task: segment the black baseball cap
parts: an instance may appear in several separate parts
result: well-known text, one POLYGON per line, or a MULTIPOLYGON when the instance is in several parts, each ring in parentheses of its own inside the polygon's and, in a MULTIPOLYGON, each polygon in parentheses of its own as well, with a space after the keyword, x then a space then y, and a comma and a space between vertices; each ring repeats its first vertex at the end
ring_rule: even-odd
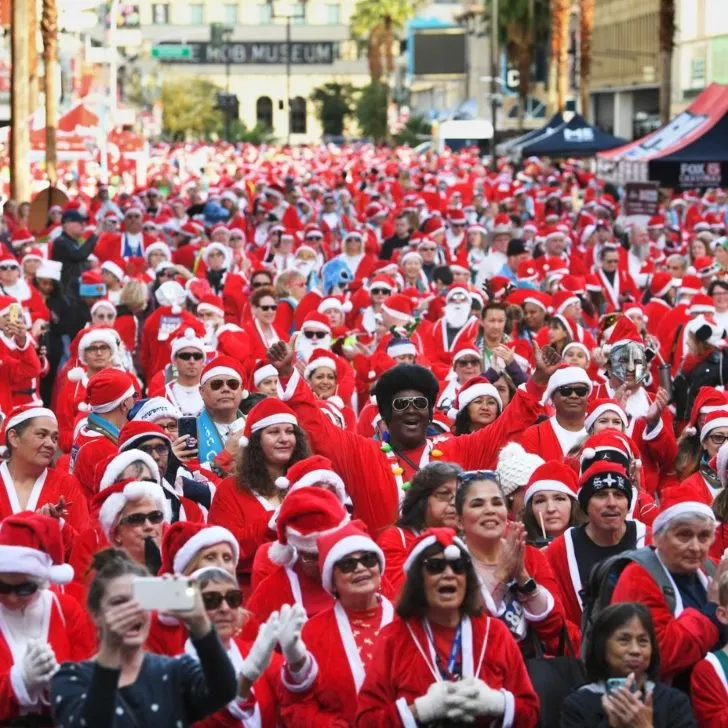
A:
POLYGON ((62 214, 61 223, 72 222, 85 222, 85 217, 81 214, 79 210, 75 209, 67 209, 62 214))
POLYGON ((509 240, 507 248, 507 253, 506 253, 508 257, 520 255, 528 252, 525 243, 520 239, 516 238, 509 240))

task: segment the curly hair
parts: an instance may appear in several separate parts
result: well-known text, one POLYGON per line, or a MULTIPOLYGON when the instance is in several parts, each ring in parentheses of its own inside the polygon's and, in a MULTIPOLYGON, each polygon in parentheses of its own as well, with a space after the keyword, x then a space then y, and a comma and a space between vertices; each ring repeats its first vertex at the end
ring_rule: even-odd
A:
POLYGON ((250 296, 249 300, 250 306, 258 307, 262 299, 266 297, 271 297, 277 300, 275 288, 272 286, 262 286, 255 289, 250 296))
MULTIPOLYGON (((237 477, 238 487, 247 488, 260 495, 269 496, 276 493, 277 489, 266 465, 266 461, 261 442, 262 430, 253 433, 250 437, 247 447, 241 449, 237 470, 237 477)), ((293 428, 296 439, 296 444, 289 460, 287 468, 310 455, 310 450, 307 438, 303 430, 295 424, 293 428)))

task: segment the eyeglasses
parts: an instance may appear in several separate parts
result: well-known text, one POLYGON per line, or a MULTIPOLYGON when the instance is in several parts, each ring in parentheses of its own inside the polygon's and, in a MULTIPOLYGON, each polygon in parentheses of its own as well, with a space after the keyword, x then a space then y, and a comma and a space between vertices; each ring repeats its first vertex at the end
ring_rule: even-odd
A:
POLYGON ((220 391, 225 385, 229 390, 235 391, 241 387, 241 383, 238 379, 218 380, 217 379, 209 382, 210 389, 213 391, 220 391))
POLYGON ((276 311, 278 307, 276 303, 271 305, 263 305, 259 306, 260 310, 266 312, 276 311))
POLYGON ((30 596, 36 592, 39 588, 38 584, 34 582, 24 582, 17 584, 10 584, 0 581, 0 594, 5 595, 14 594, 21 597, 25 597, 30 596))
POLYGON ((480 364, 480 360, 472 358, 466 359, 459 359, 456 361, 456 365, 469 366, 477 366, 480 364))
POLYGON ((132 213, 127 213, 126 218, 129 219, 140 219, 142 218, 142 214, 132 213))
POLYGON ((175 355, 180 359, 184 361, 191 361, 189 360, 199 361, 203 360, 204 354, 200 352, 182 352, 175 355))
POLYGON ((269 285, 269 281, 255 281, 251 282, 251 287, 254 289, 269 285))
POLYGON ((459 473, 456 477, 457 486, 459 487, 474 481, 485 480, 490 480, 500 484, 500 476, 498 472, 494 470, 472 470, 459 473))
POLYGON ((216 592, 203 593, 202 596, 203 603, 206 610, 215 610, 220 608, 224 600, 231 609, 239 608, 243 602, 243 596, 241 590, 237 589, 233 589, 223 594, 216 592))
POLYGON ((349 556, 343 558, 334 565, 343 573, 351 573, 355 571, 359 564, 368 569, 374 568, 379 562, 377 554, 370 552, 366 552, 359 557, 349 556))
POLYGON ((454 491, 446 490, 437 490, 431 494, 437 501, 444 504, 453 502, 456 498, 456 494, 454 491))
POLYGON ((449 565, 455 575, 461 575, 465 573, 467 568, 467 562, 465 558, 459 557, 453 560, 449 560, 442 557, 431 557, 423 560, 423 565, 427 573, 431 575, 435 575, 442 574, 449 565))
POLYGON ((322 340, 328 335, 327 332, 321 331, 314 331, 306 330, 302 332, 306 338, 311 339, 317 339, 322 340))
POLYGON ((145 513, 135 513, 124 517, 120 520, 120 524, 132 526, 134 527, 141 526, 147 521, 152 525, 158 525, 162 523, 164 519, 163 511, 157 510, 145 513))
POLYGON ((110 351, 109 345, 105 344, 99 344, 97 345, 93 345, 86 347, 85 352, 88 353, 101 353, 110 351))
POLYGON ((369 291, 371 295, 387 295, 391 292, 387 289, 379 288, 373 288, 369 291))
POLYGON ((589 391, 588 387, 584 385, 565 385, 558 388, 559 394, 563 397, 568 397, 573 394, 579 397, 586 397, 589 391))
POLYGON ((723 445, 728 439, 728 435, 724 435, 716 433, 711 433, 708 437, 712 443, 718 446, 723 445))
POLYGON ((397 412, 404 412, 411 406, 417 410, 421 410, 421 411, 429 409, 429 402, 427 398, 423 396, 415 396, 413 397, 398 397, 393 399, 392 404, 393 410, 397 412))
POLYGON ((421 252, 436 252, 438 248, 434 247, 421 247, 417 249, 421 252))
POLYGON ((168 444, 164 443, 160 443, 156 445, 141 445, 137 448, 151 456, 156 455, 161 456, 169 452, 169 448, 168 444))
POLYGON ((19 266, 10 264, 12 265, 0 265, 0 271, 19 270, 19 266))

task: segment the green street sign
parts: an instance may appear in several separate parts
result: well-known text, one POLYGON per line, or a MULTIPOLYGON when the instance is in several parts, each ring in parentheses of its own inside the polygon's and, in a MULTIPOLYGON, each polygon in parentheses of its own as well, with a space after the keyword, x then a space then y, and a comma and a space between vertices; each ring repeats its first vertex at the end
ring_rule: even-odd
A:
POLYGON ((190 46, 178 44, 177 45, 169 44, 165 45, 157 45, 152 48, 152 57, 162 60, 189 60, 192 56, 192 50, 190 46))

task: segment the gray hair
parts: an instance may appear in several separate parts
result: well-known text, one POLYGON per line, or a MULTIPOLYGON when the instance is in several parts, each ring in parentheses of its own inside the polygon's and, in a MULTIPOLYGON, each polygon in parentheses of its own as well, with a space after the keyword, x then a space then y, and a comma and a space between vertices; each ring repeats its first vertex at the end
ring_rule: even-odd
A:
POLYGON ((210 584, 230 584, 238 587, 237 578, 221 568, 216 566, 200 568, 191 575, 196 581, 200 590, 202 590, 210 584))
POLYGON ((669 532, 670 530, 688 525, 693 525, 695 521, 700 521, 702 525, 706 525, 715 526, 715 520, 706 515, 696 513, 691 514, 686 514, 667 521, 663 524, 658 524, 658 528, 652 532, 654 536, 660 536, 669 532))

